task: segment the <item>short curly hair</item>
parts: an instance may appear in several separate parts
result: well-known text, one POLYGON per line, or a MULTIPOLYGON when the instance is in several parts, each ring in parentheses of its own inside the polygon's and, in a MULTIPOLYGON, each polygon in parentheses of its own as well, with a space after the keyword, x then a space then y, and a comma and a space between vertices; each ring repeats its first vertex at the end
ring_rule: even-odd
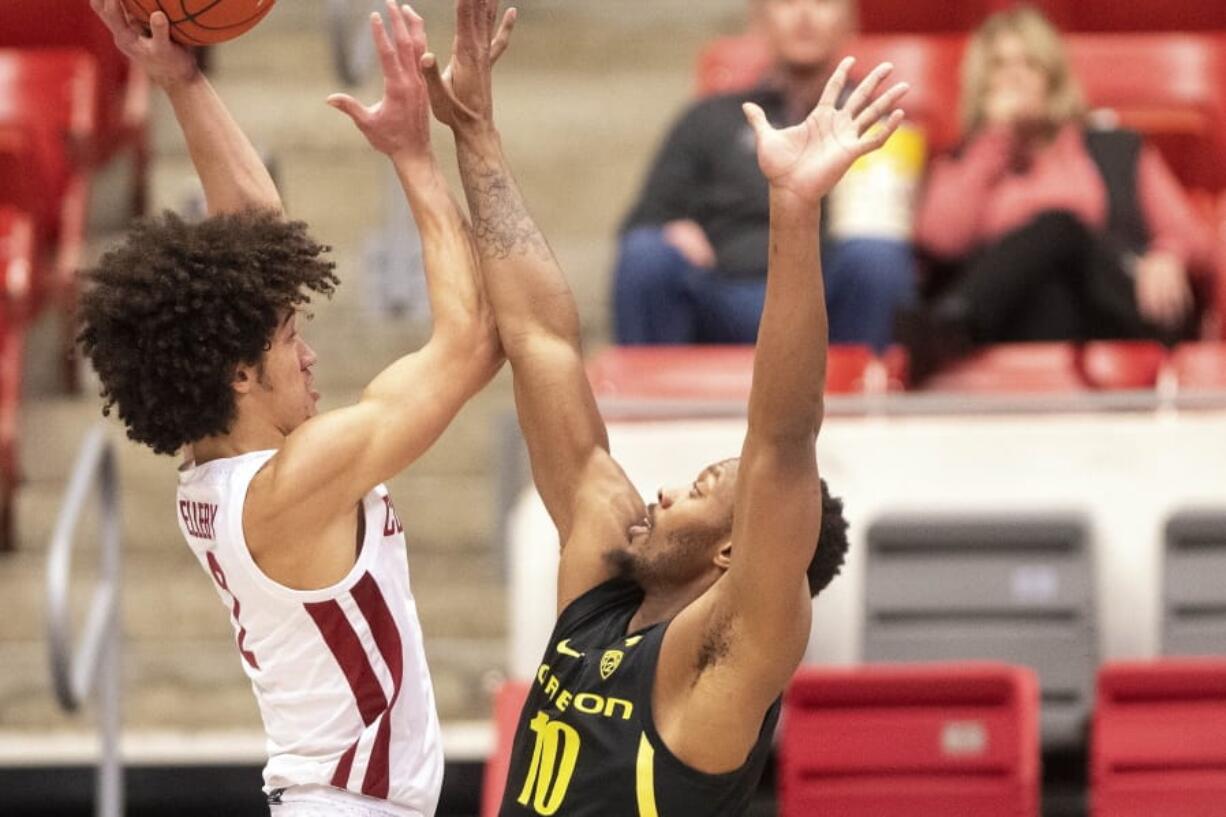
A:
POLYGON ((173 454, 185 444, 228 431, 236 417, 236 400, 232 385, 237 365, 259 365, 285 312, 310 301, 310 292, 331 296, 338 284, 334 264, 324 257, 332 249, 309 238, 305 223, 288 221, 273 210, 253 210, 216 216, 193 225, 171 212, 136 223, 121 246, 105 254, 96 268, 87 272, 79 313, 81 327, 77 341, 101 379, 105 416, 115 407, 129 437, 161 454, 173 454))
POLYGON ((822 507, 822 519, 817 548, 807 570, 807 576, 811 597, 815 597, 830 584, 833 579, 841 572, 849 547, 848 532, 848 523, 843 512, 843 500, 831 495, 825 480, 821 479, 822 507))

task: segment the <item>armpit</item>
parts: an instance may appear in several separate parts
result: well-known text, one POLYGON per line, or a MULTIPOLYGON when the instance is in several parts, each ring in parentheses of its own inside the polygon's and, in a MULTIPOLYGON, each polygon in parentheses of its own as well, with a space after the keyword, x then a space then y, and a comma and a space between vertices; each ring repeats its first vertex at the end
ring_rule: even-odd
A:
POLYGON ((695 671, 691 685, 696 685, 703 674, 726 659, 731 650, 731 635, 732 617, 729 612, 724 611, 715 613, 707 622, 696 658, 695 671))

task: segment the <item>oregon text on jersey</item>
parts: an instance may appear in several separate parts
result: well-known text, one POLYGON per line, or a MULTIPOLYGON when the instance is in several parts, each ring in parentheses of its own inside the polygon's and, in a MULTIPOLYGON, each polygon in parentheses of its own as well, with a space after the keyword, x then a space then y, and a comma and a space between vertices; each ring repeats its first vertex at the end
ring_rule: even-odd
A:
POLYGON ((517 728, 500 815, 507 817, 534 815, 568 817, 729 817, 742 814, 763 770, 778 709, 776 705, 768 715, 758 743, 741 769, 722 775, 707 775, 690 768, 672 755, 656 731, 651 712, 651 699, 660 647, 668 625, 666 621, 629 636, 625 631, 641 600, 641 591, 630 582, 614 580, 601 585, 574 602, 559 619, 527 699, 517 728))

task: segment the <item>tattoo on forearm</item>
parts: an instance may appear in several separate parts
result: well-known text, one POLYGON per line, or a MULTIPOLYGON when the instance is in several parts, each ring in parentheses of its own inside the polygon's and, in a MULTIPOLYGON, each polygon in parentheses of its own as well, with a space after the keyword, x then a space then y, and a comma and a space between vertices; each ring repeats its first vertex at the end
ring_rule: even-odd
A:
POLYGON ((553 260, 553 254, 544 237, 528 212, 518 188, 506 169, 468 151, 460 150, 459 161, 463 183, 468 192, 472 210, 473 231, 479 253, 484 259, 505 260, 515 255, 535 255, 544 261, 553 260))

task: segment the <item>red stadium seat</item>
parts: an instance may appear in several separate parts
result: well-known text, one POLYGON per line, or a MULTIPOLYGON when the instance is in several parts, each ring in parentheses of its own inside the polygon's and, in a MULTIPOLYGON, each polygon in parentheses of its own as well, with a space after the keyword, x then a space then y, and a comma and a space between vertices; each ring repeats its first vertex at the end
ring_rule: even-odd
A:
POLYGON ((496 694, 494 705, 495 735, 495 750, 486 763, 483 780, 481 817, 497 817, 505 786, 514 736, 530 687, 527 682, 504 682, 496 694))
POLYGON ((948 817, 953 814, 980 817, 1038 817, 1039 724, 1039 687, 1034 673, 1029 669, 986 663, 942 665, 884 665, 844 670, 801 668, 786 693, 778 752, 779 817, 806 817, 823 813, 843 817, 948 817))
POLYGON ((0 50, 0 130, 7 135, 0 142, 0 201, 32 213, 40 237, 69 257, 57 259, 55 267, 63 275, 76 270, 84 226, 88 176, 81 167, 80 154, 94 132, 95 112, 93 90, 95 70, 93 60, 85 52, 74 50, 0 50))
MULTIPOLYGON (((752 383, 754 348, 750 346, 661 346, 657 347, 610 347, 595 357, 588 365, 589 378, 598 397, 621 400, 664 401, 711 401, 743 403, 748 400, 752 383)), ((838 346, 829 349, 826 390, 828 394, 854 394, 864 392, 866 375, 875 358, 870 348, 858 346, 838 346)))
POLYGON ((24 350, 25 306, 35 253, 33 224, 26 215, 12 209, 0 207, 0 268, 4 295, 0 302, 0 552, 13 549, 15 545, 15 497, 20 475, 17 446, 18 438, 18 413, 23 377, 22 366, 24 350))
MULTIPOLYGON (((1155 387, 1165 358, 1165 351, 1157 344, 1138 342, 1093 342, 1082 346, 1065 343, 1009 344, 988 347, 938 373, 925 384, 925 390, 967 393, 1061 393, 1091 390, 1113 391, 1151 389, 1155 387)), ((896 361, 890 368, 896 373, 900 364, 896 361)), ((890 360, 898 361, 898 353, 894 353, 890 360)))
POLYGON ((1226 172, 1221 157, 1226 154, 1226 35, 1145 34, 1073 35, 1068 38, 1070 58, 1092 107, 1114 109, 1123 125, 1141 132, 1157 146, 1187 187, 1218 191, 1226 187, 1226 172))
POLYGON ((1105 665, 1100 671, 1091 745, 1091 814, 1095 817, 1219 817, 1226 802, 1226 659, 1167 659, 1151 663, 1122 663, 1105 665))
POLYGON ((0 48, 77 48, 90 53, 96 64, 95 97, 98 101, 97 128, 90 145, 90 157, 96 164, 104 163, 123 151, 130 151, 134 159, 133 209, 139 213, 144 211, 149 148, 149 83, 145 74, 130 63, 115 46, 109 30, 91 10, 87 0, 1 0, 0 5, 0 48))
POLYGON ((62 308, 63 375, 66 386, 74 389, 76 369, 69 354, 75 332, 72 316, 75 310, 76 274, 80 266, 91 177, 84 156, 95 131, 94 61, 86 52, 75 50, 41 49, 27 51, 0 49, 0 203, 28 212, 33 217, 36 233, 50 260, 35 259, 30 308, 36 310, 51 300, 62 308))
POLYGON ((1087 386, 1092 389, 1105 390, 1142 390, 1155 388, 1167 356, 1166 350, 1159 344, 1147 342, 1091 342, 1082 348, 1077 362, 1078 368, 1087 386))
POLYGON ((1208 390, 1226 390, 1226 343, 1197 343, 1183 345, 1176 349, 1172 358, 1172 366, 1178 386, 1181 391, 1208 390))

